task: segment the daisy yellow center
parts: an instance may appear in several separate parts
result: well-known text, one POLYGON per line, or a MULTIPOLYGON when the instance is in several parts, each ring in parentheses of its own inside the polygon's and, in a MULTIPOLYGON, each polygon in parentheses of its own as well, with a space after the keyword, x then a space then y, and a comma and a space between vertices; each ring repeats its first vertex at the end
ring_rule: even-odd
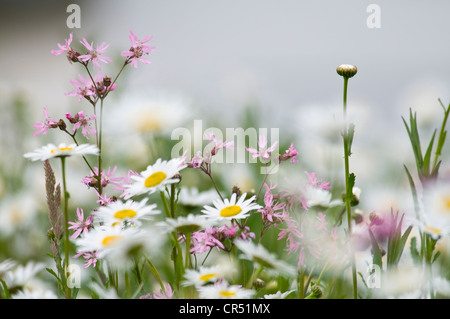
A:
POLYGON ((443 207, 446 212, 450 212, 450 195, 446 195, 442 200, 443 207))
POLYGON ((210 280, 216 276, 215 274, 206 274, 201 276, 198 278, 202 281, 206 281, 205 282, 210 280))
POLYGON ((135 211, 131 209, 125 209, 123 210, 117 211, 114 215, 115 218, 120 219, 131 218, 135 216, 137 214, 136 211, 135 211))
POLYGON ((219 291, 219 295, 227 298, 235 296, 237 294, 234 292, 228 291, 222 290, 224 291, 219 291))
POLYGON ((429 226, 426 226, 425 229, 429 232, 436 235, 440 235, 441 234, 441 230, 437 228, 429 226))
POLYGON ((123 237, 119 235, 111 235, 103 238, 102 243, 103 246, 108 246, 121 239, 123 237))
MULTIPOLYGON (((70 151, 74 148, 70 147, 58 147, 57 149, 62 152, 66 151, 70 151)), ((52 155, 53 153, 54 155, 55 151, 53 148, 51 151, 52 155)))
POLYGON ((147 177, 145 181, 145 187, 149 188, 160 184, 167 176, 164 172, 158 171, 160 172, 156 172, 147 177))
POLYGON ((241 207, 236 205, 231 205, 233 206, 228 206, 220 210, 220 216, 225 217, 230 217, 234 216, 238 214, 242 211, 241 207))

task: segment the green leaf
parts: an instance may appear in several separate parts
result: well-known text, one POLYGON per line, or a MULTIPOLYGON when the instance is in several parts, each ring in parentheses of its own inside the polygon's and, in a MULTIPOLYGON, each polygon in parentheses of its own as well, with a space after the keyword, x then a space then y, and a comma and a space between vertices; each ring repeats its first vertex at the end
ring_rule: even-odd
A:
POLYGON ((417 192, 414 181, 406 165, 404 165, 405 170, 407 175, 411 190, 413 198, 415 211, 416 217, 419 218, 420 216, 420 208, 418 199, 417 192))
POLYGON ((431 155, 435 137, 437 131, 435 130, 433 134, 430 142, 424 157, 423 162, 423 166, 421 170, 421 174, 425 177, 429 178, 431 174, 430 169, 430 167, 431 155))
POLYGON ((350 123, 348 129, 348 137, 348 155, 350 156, 352 154, 351 151, 352 144, 355 131, 355 125, 352 123, 350 123))
POLYGON ((371 230, 369 228, 369 234, 371 238, 372 245, 373 263, 377 265, 382 269, 382 253, 378 244, 371 230))

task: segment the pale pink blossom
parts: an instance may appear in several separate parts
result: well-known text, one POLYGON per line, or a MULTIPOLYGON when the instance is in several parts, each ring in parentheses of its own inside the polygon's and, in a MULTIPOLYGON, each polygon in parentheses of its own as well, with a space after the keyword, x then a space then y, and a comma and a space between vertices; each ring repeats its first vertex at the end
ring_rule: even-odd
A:
POLYGON ((71 237, 73 239, 74 239, 81 235, 83 232, 83 234, 87 233, 89 229, 93 227, 93 223, 92 225, 93 220, 92 216, 89 216, 85 221, 84 217, 84 213, 83 209, 77 208, 76 212, 78 221, 74 222, 69 221, 68 223, 72 226, 68 227, 68 229, 71 229, 75 231, 71 237))
POLYGON ((107 45, 103 41, 95 50, 93 46, 93 41, 90 45, 84 37, 83 40, 79 42, 84 45, 87 50, 89 50, 88 54, 82 55, 78 57, 80 61, 86 62, 91 61, 96 69, 101 70, 101 67, 99 62, 102 62, 107 64, 111 62, 112 60, 108 57, 102 55, 104 52, 109 46, 109 44, 107 45))
POLYGON ((271 155, 270 153, 274 151, 276 146, 278 143, 278 141, 275 141, 268 149, 267 146, 267 140, 266 136, 262 135, 261 134, 259 138, 258 145, 259 149, 251 148, 246 148, 247 151, 252 154, 252 158, 257 158, 259 157, 263 163, 266 163, 270 161, 271 155))
POLYGON ((70 80, 70 83, 77 89, 75 90, 65 94, 68 96, 78 96, 78 100, 79 102, 84 98, 90 99, 90 96, 94 96, 96 95, 95 90, 92 84, 92 82, 89 78, 85 78, 80 74, 76 80, 70 80))
POLYGON ((39 134, 41 134, 45 135, 51 127, 52 128, 56 128, 58 125, 54 118, 49 118, 48 113, 48 111, 46 107, 44 107, 43 110, 45 121, 43 122, 36 122, 33 127, 38 130, 32 134, 35 136, 39 134))
POLYGON ((92 265, 95 269, 98 260, 97 259, 97 253, 96 251, 90 252, 84 252, 82 251, 73 256, 75 257, 73 258, 77 258, 81 256, 85 259, 85 263, 83 268, 85 268, 85 269, 92 265))
POLYGON ((215 135, 212 133, 205 133, 205 137, 210 141, 214 143, 214 145, 211 151, 211 156, 214 156, 220 149, 225 148, 231 149, 234 147, 234 143, 233 141, 229 142, 224 142, 216 139, 215 135))
POLYGON ((292 142, 288 150, 286 150, 284 154, 279 157, 281 163, 281 161, 284 161, 290 159, 290 162, 293 164, 298 162, 298 160, 296 156, 298 155, 298 151, 294 148, 294 143, 292 142))
POLYGON ((72 49, 70 45, 73 39, 73 35, 74 34, 70 33, 69 38, 65 39, 65 43, 66 44, 62 45, 59 43, 57 44, 60 50, 56 50, 52 49, 51 52, 54 56, 60 55, 65 53, 69 62, 71 63, 74 62, 78 62, 78 58, 80 55, 80 53, 72 49))
POLYGON ((96 119, 96 115, 91 115, 88 117, 85 116, 84 111, 80 111, 74 116, 73 117, 70 113, 66 113, 66 117, 70 122, 74 124, 73 128, 73 132, 76 132, 81 126, 82 130, 82 134, 85 138, 89 139, 88 134, 96 135, 96 130, 89 121, 93 121, 96 119))
POLYGON ((130 49, 121 53, 121 55, 127 57, 127 61, 135 68, 137 68, 138 61, 147 64, 151 64, 151 62, 143 55, 147 55, 155 50, 155 47, 151 47, 144 44, 151 40, 153 36, 147 36, 141 40, 134 34, 132 30, 130 30, 130 34, 129 38, 131 43, 130 49))

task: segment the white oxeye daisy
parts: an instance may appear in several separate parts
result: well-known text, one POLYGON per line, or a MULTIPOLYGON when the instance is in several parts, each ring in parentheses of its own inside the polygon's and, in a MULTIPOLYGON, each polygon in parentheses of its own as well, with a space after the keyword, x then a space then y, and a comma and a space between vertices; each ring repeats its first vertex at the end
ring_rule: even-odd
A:
POLYGON ((272 272, 294 276, 296 275, 296 269, 292 266, 283 261, 280 260, 274 255, 268 251, 263 246, 259 244, 257 245, 250 241, 238 240, 235 243, 236 247, 241 250, 243 254, 241 257, 249 260, 265 268, 267 271, 272 272))
POLYGON ((178 202, 184 205, 189 206, 202 206, 207 205, 211 203, 215 200, 219 198, 219 196, 215 189, 211 189, 206 191, 200 192, 196 187, 189 188, 185 187, 181 187, 180 190, 178 202))
POLYGON ((163 191, 167 185, 179 182, 179 179, 174 176, 187 166, 184 162, 184 158, 176 158, 168 161, 163 161, 159 158, 153 165, 149 165, 146 170, 137 175, 131 177, 134 182, 126 186, 125 195, 124 199, 128 199, 133 196, 148 193, 152 194, 157 191, 163 191))
POLYGON ((222 200, 218 199, 213 202, 214 207, 204 206, 205 209, 201 211, 209 217, 221 220, 242 219, 249 217, 249 212, 253 210, 259 209, 262 207, 254 202, 256 196, 251 197, 250 199, 246 200, 246 193, 242 194, 239 200, 236 200, 236 193, 233 193, 230 200, 226 199, 222 200))
POLYGON ((88 233, 74 240, 78 252, 82 252, 97 251, 96 255, 98 259, 107 259, 113 267, 120 268, 126 268, 130 266, 137 254, 152 255, 156 255, 162 246, 165 239, 162 233, 155 229, 134 228, 110 227, 99 227, 90 230, 88 233))
POLYGON ((222 281, 212 285, 206 286, 198 288, 199 296, 202 299, 248 299, 252 297, 256 292, 253 290, 243 288, 239 285, 229 285, 226 281, 222 281))
POLYGON ((95 155, 99 155, 99 150, 96 145, 88 144, 83 144, 79 145, 73 144, 66 144, 62 143, 57 146, 53 144, 48 144, 32 152, 24 154, 24 157, 35 161, 39 160, 44 161, 48 159, 56 157, 75 156, 81 156, 90 154, 95 155))
POLYGON ((283 293, 280 291, 274 294, 268 294, 264 295, 264 299, 284 299, 290 294, 296 290, 290 290, 283 293))
POLYGON ((112 202, 105 206, 100 206, 93 214, 94 218, 106 225, 122 225, 120 226, 131 225, 141 226, 141 220, 146 220, 151 219, 151 215, 159 214, 161 211, 155 210, 156 204, 147 205, 148 197, 139 202, 131 200, 124 202, 119 200, 112 202))
POLYGON ((217 266, 213 266, 211 267, 201 267, 199 270, 187 269, 186 268, 184 276, 185 280, 181 283, 185 286, 191 286, 200 287, 208 283, 215 282, 220 279, 226 278, 228 272, 225 271, 223 267, 217 266))
POLYGON ((177 231, 181 233, 190 233, 212 226, 213 223, 204 216, 200 215, 190 214, 185 217, 181 216, 175 219, 173 218, 168 218, 164 221, 157 224, 162 227, 169 232, 177 231))
POLYGON ((426 233, 436 239, 450 234, 450 184, 441 182, 439 182, 425 189, 424 194, 424 203, 425 207, 423 216, 423 219, 419 221, 419 227, 426 233))

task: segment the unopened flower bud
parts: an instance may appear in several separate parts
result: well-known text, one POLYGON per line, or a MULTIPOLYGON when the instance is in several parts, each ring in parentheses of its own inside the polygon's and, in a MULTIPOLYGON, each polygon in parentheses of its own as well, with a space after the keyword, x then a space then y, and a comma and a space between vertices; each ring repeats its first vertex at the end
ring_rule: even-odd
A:
POLYGON ((256 278, 256 279, 253 284, 253 286, 257 289, 264 288, 266 286, 266 282, 263 280, 259 278, 256 278))
POLYGON ((106 87, 110 86, 112 82, 111 83, 111 78, 106 76, 103 78, 103 83, 106 87))
POLYGON ((344 77, 349 78, 353 77, 357 72, 357 67, 352 65, 346 64, 341 64, 343 65, 339 65, 336 70, 338 74, 344 77))
POLYGON ((62 131, 66 130, 66 126, 67 128, 66 124, 63 119, 60 119, 57 124, 57 126, 61 129, 59 130, 64 130, 62 131))
POLYGON ((239 187, 237 186, 233 186, 232 190, 232 194, 236 194, 237 197, 240 197, 241 195, 241 191, 239 187))
POLYGON ((180 183, 182 179, 182 175, 179 173, 175 174, 173 177, 174 179, 178 179, 179 180, 178 183, 180 183))

